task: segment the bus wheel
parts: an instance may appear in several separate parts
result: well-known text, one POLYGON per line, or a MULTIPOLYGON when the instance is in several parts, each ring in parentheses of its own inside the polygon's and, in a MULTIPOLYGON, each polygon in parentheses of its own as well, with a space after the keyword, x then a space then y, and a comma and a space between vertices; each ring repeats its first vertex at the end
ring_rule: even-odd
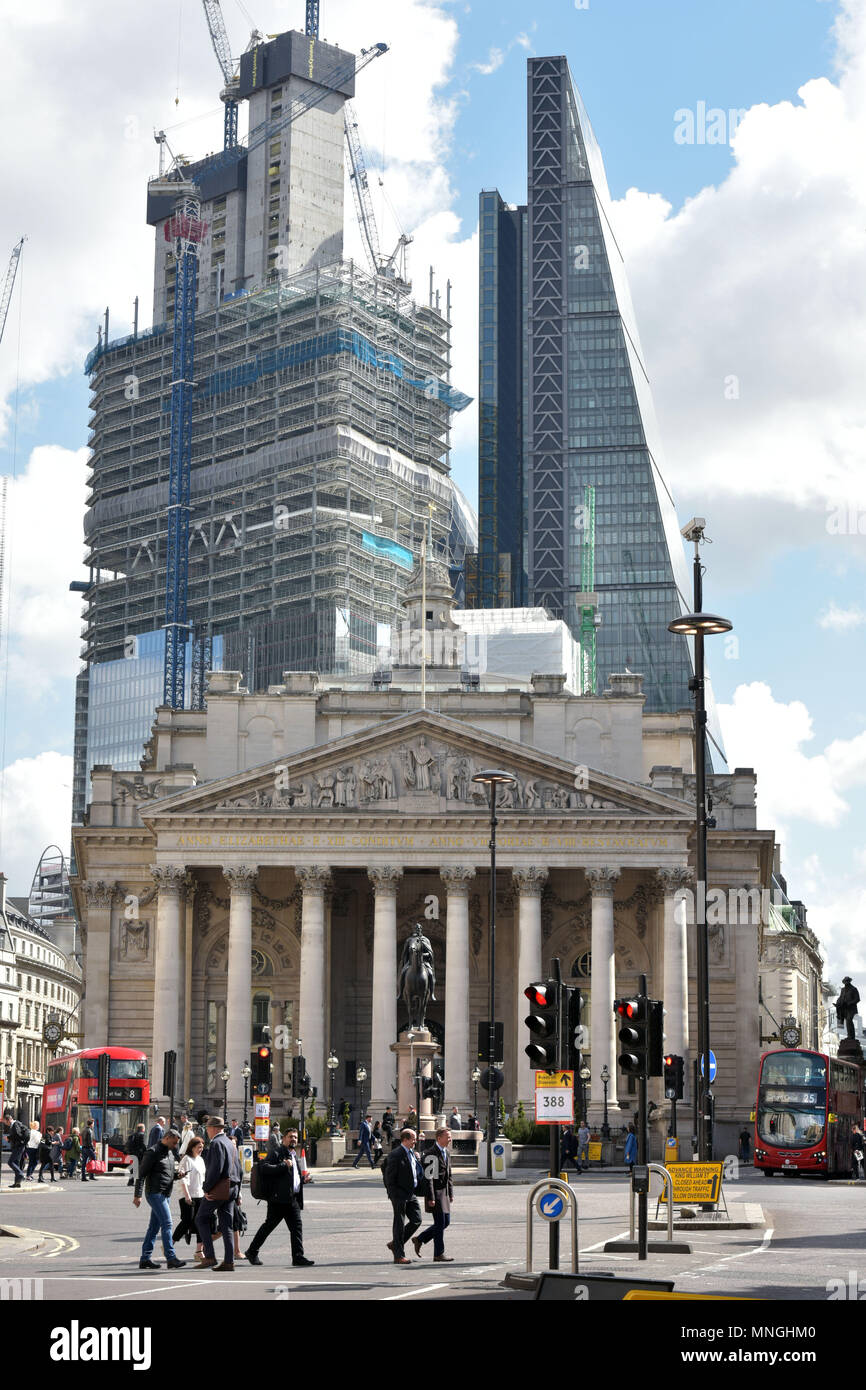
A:
POLYGON ((767 1168, 763 1168, 763 1173, 766 1178, 770 1178, 774 1176, 776 1170, 774 1170, 767 1168))

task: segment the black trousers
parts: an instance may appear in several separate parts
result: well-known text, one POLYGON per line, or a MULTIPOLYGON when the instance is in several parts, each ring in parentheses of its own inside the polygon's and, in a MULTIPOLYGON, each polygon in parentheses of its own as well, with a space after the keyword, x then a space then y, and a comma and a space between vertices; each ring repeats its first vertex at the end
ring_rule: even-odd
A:
POLYGON ((213 1202, 203 1197, 196 1215, 196 1227, 202 1243, 205 1258, 214 1258, 214 1243, 210 1227, 212 1214, 216 1212, 224 1247, 224 1263, 234 1264, 233 1226, 235 1209, 235 1198, 222 1202, 213 1202))
POLYGON ((301 1208, 296 1197, 292 1197, 288 1202, 268 1202, 266 1218, 255 1235, 247 1253, 256 1254, 269 1236, 284 1220, 290 1234, 292 1260, 304 1257, 301 1208))
POLYGON ((403 1258, 405 1251, 405 1244, 419 1228, 422 1223, 422 1216, 419 1202, 416 1196, 406 1199, 391 1198, 393 1213, 392 1237, 394 1258, 403 1258))

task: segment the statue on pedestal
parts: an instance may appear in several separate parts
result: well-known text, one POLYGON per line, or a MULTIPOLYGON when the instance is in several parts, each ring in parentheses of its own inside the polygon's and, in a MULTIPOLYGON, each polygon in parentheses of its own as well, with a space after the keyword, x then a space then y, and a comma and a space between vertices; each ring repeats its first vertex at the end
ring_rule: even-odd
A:
POLYGON ((859 993, 853 985, 850 977, 846 976, 843 980, 843 986, 835 1005, 839 1024, 845 1023, 847 1030, 847 1038, 851 1040, 855 1039, 854 1025, 853 1020, 857 1012, 860 999, 859 993))
POLYGON ((424 934, 420 923, 416 923, 404 944, 400 965, 398 984, 398 998, 405 1002, 409 1016, 409 1025, 412 1029, 423 1030, 426 1026, 426 1009, 431 1000, 435 1002, 435 973, 433 953, 430 941, 424 934))

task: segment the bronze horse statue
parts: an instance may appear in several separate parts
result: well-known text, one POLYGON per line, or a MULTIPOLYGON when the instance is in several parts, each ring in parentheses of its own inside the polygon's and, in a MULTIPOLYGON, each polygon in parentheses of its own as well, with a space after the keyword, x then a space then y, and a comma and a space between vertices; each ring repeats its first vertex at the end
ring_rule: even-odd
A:
POLYGON ((408 1011, 410 1029, 419 1030, 426 1028, 426 1011, 430 1000, 435 1001, 435 974, 433 966, 432 947, 417 923, 405 943, 401 962, 399 999, 403 1000, 408 1011))

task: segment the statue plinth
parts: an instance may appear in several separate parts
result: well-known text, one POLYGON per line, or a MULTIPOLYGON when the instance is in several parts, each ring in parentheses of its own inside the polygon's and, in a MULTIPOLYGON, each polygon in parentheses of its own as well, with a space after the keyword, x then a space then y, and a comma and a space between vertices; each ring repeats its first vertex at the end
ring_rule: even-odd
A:
POLYGON ((864 1063, 864 1056, 861 1045, 856 1039, 846 1037, 839 1042, 838 1053, 839 1057, 859 1063, 864 1063))
MULTIPOLYGON (((414 1110, 416 1105, 415 1068, 420 1061, 422 1076, 427 1077, 431 1076, 432 1060, 440 1049, 428 1029, 414 1031, 411 1039, 406 1031, 400 1033, 398 1042, 390 1045, 397 1058, 397 1112, 402 1119, 410 1109, 414 1110)), ((429 1138, 433 1137, 437 1120, 431 1100, 420 1095, 419 1128, 429 1138)))

